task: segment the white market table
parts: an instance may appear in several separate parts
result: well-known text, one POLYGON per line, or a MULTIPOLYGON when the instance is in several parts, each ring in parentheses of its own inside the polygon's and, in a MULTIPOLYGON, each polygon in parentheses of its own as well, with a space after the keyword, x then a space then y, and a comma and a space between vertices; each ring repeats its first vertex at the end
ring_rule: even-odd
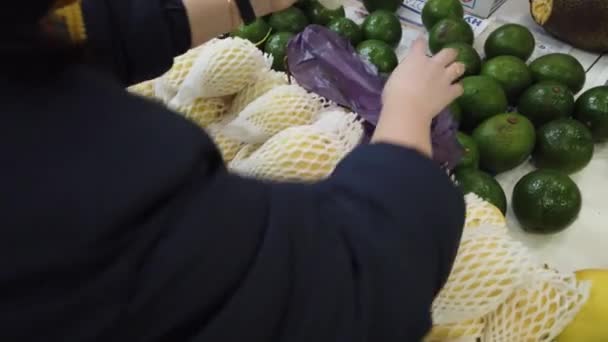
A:
MULTIPOLYGON (((588 268, 608 268, 608 144, 597 145, 593 159, 586 168, 571 177, 579 186, 583 196, 583 207, 577 221, 570 227, 562 232, 551 235, 534 235, 523 232, 509 207, 507 217, 512 235, 529 247, 545 262, 563 271, 571 271, 588 268)), ((592 87, 605 84, 608 80, 608 56, 604 57, 575 49, 548 36, 532 20, 529 13, 529 0, 508 0, 486 20, 470 16, 464 16, 476 33, 475 47, 481 53, 487 35, 497 27, 506 22, 516 22, 524 25, 531 29, 537 41, 537 47, 531 59, 543 54, 554 52, 569 53, 579 60, 587 72, 587 81, 583 91, 592 87)), ((404 0, 404 4, 398 13, 402 22, 404 35, 397 51, 399 58, 403 57, 414 38, 425 32, 421 26, 420 13, 425 0, 404 0)), ((513 187, 522 176, 535 169, 529 162, 515 169, 496 177, 503 187, 510 203, 513 187)), ((347 16, 359 22, 363 20, 365 12, 358 0, 347 0, 346 5, 347 16)))

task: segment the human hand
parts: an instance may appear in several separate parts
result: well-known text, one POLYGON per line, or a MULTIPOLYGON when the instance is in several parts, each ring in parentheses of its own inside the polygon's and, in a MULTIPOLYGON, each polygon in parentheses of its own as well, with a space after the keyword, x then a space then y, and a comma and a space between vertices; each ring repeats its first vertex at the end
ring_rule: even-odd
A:
POLYGON ((430 136, 431 120, 459 96, 463 93, 462 85, 454 82, 465 72, 464 64, 454 62, 457 56, 457 50, 445 49, 432 57, 426 56, 426 42, 422 39, 418 39, 413 45, 408 55, 393 72, 385 86, 383 94, 383 109, 373 137, 371 142, 386 142, 414 148, 431 157, 432 149, 430 136))
POLYGON ((465 72, 465 66, 461 63, 454 63, 457 57, 457 51, 453 49, 444 49, 431 58, 426 55, 426 41, 419 37, 414 43, 406 57, 393 72, 385 86, 383 94, 383 106, 400 108, 402 114, 398 116, 403 120, 408 116, 415 116, 431 120, 445 108, 463 92, 462 86, 455 82, 465 72))
POLYGON ((250 0, 258 16, 263 16, 286 9, 292 6, 298 0, 250 0))

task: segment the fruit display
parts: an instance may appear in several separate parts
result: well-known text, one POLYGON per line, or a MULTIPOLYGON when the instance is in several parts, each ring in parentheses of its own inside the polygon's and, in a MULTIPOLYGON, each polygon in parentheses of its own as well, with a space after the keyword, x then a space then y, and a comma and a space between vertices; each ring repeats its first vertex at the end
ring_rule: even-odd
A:
MULTIPOLYGON (((607 271, 571 273, 554 271, 508 233, 506 213, 512 211, 524 230, 531 234, 552 234, 566 229, 577 217, 583 204, 584 195, 569 175, 583 169, 591 160, 596 142, 608 140, 608 86, 596 87, 582 93, 575 102, 575 96, 584 86, 585 74, 579 61, 566 54, 550 54, 528 61, 535 47, 534 37, 527 28, 516 24, 503 25, 490 34, 482 51, 475 51, 472 29, 463 19, 462 5, 456 0, 428 0, 421 17, 429 33, 429 48, 435 53, 444 47, 458 50, 458 58, 466 67, 466 74, 461 80, 465 93, 449 106, 452 116, 461 123, 458 141, 463 148, 463 155, 454 171, 454 179, 465 195, 466 205, 465 228, 453 270, 432 307, 433 327, 425 342, 470 341, 488 342, 601 340, 608 339, 601 320, 608 314, 608 308, 597 302, 606 296, 607 271), (529 161, 539 168, 520 179, 513 191, 511 204, 495 176, 529 161)), ((305 0, 291 8, 237 29, 227 38, 213 40, 176 58, 173 67, 162 77, 133 86, 129 91, 165 104, 206 131, 217 145, 229 169, 238 174, 267 180, 315 182, 328 177, 337 165, 364 138, 364 127, 358 114, 305 89, 289 78, 286 61, 288 42, 310 23, 321 24, 342 36, 381 73, 389 74, 398 64, 394 46, 401 40, 401 24, 394 13, 402 1, 363 1, 370 14, 361 26, 344 16, 344 9, 326 10, 315 0, 305 0)))
POLYGON ((543 27, 546 31, 555 37, 577 48, 600 53, 608 51, 608 5, 605 1, 599 0, 530 0, 530 9, 532 17, 536 23, 543 27))
POLYGON ((512 199, 514 212, 524 230, 536 233, 554 233, 566 228, 576 219, 581 208, 582 200, 580 191, 575 183, 566 175, 558 171, 547 169, 540 169, 532 172, 523 177, 515 186, 512 199))

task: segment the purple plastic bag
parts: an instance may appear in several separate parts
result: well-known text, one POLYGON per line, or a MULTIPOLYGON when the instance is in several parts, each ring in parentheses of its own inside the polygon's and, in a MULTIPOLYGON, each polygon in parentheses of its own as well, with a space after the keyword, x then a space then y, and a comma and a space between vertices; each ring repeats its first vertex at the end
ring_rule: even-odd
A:
POLYGON ((304 31, 294 37, 288 45, 287 54, 288 67, 289 71, 300 85, 309 91, 316 93, 342 106, 349 108, 354 112, 360 115, 367 121, 375 125, 382 107, 381 96, 385 81, 371 64, 366 61, 355 51, 350 42, 336 33, 322 26, 316 25, 309 25, 304 31))
MULTIPOLYGON (((385 82, 384 78, 378 74, 377 69, 358 54, 349 41, 332 31, 322 26, 316 25, 309 25, 306 29, 291 40, 288 46, 287 53, 288 69, 299 85, 311 92, 321 95, 337 104, 348 108, 362 117, 365 121, 366 142, 368 142, 377 122, 382 106, 382 93, 385 82)), ((454 168, 462 156, 462 149, 456 138, 458 126, 447 108, 433 120, 431 134, 434 158, 438 162, 449 169, 454 168)))

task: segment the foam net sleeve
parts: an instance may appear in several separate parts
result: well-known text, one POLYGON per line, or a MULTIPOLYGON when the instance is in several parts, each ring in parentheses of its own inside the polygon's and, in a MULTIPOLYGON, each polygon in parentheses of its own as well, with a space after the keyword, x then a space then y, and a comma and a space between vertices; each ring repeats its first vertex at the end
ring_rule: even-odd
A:
POLYGON ((256 81, 261 74, 269 70, 272 59, 266 56, 253 44, 247 40, 235 37, 234 38, 216 39, 209 42, 202 46, 192 66, 180 86, 175 97, 172 102, 182 105, 189 104, 197 98, 222 97, 235 94, 256 81))
POLYGON ((493 311, 502 303, 524 282, 525 276, 529 273, 534 260, 525 247, 508 236, 503 228, 485 224, 473 229, 465 229, 462 238, 453 268, 445 286, 440 292, 433 304, 433 322, 438 325, 450 324, 483 317, 493 311))
POLYGON ((234 99, 231 107, 229 111, 229 115, 237 115, 249 104, 275 87, 288 84, 288 78, 286 74, 282 72, 278 72, 273 70, 269 70, 261 74, 259 78, 253 83, 247 86, 238 93, 234 99))
POLYGON ((561 274, 548 269, 537 269, 527 283, 514 291, 505 302, 500 305, 496 310, 487 316, 487 325, 483 342, 534 342, 543 341, 552 342, 566 327, 574 318, 589 297, 590 284, 577 281, 574 275, 561 274))
POLYGON ((339 161, 343 159, 357 144, 361 140, 363 133, 362 125, 354 114, 334 113, 326 113, 314 124, 287 128, 271 138, 245 157, 236 158, 229 166, 231 170, 240 174, 262 179, 285 181, 316 181, 326 178, 332 173, 339 161))
POLYGON ((212 124, 220 121, 227 115, 230 104, 229 100, 225 98, 197 98, 192 104, 175 108, 172 108, 201 127, 205 128, 212 124))
POLYGON ((324 100, 318 96, 308 92, 298 85, 282 85, 273 88, 247 105, 224 129, 224 134, 248 143, 259 143, 263 142, 272 136, 289 127, 307 125, 312 123, 325 104, 324 100))

